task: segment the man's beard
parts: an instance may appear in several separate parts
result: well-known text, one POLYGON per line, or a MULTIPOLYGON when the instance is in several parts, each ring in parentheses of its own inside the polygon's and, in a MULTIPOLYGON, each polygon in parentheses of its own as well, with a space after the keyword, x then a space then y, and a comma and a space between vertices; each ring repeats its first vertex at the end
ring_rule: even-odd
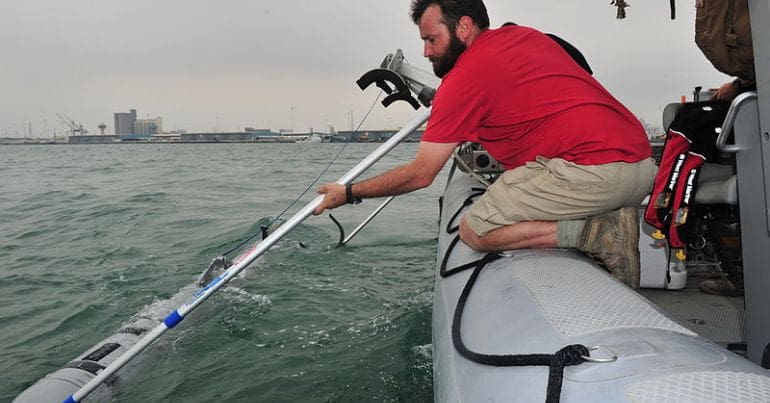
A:
POLYGON ((447 74, 454 66, 457 60, 460 56, 467 48, 454 33, 450 33, 450 41, 444 55, 430 59, 433 66, 434 73, 440 78, 447 74))

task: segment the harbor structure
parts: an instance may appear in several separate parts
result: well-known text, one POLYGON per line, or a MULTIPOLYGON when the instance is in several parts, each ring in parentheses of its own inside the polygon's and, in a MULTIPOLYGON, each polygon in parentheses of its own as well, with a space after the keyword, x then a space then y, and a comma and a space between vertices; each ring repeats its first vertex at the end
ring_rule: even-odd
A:
MULTIPOLYGON (((247 127, 243 131, 235 132, 194 132, 150 133, 144 132, 138 133, 107 135, 82 135, 69 137, 69 144, 99 144, 122 143, 285 143, 308 142, 381 142, 388 141, 398 130, 378 130, 340 131, 330 134, 314 131, 298 133, 287 133, 275 132, 269 129, 258 129, 247 127)), ((407 137, 405 142, 417 142, 421 140, 422 130, 418 130, 407 137)))
MULTIPOLYGON (((394 129, 395 130, 360 130, 356 131, 352 130, 348 131, 337 131, 331 138, 331 142, 383 142, 389 139, 399 131, 394 129)), ((404 142, 419 142, 421 138, 423 131, 422 129, 415 131, 405 138, 404 142)))
POLYGON ((256 129, 248 128, 241 132, 194 133, 181 133, 179 136, 179 142, 188 143, 227 143, 250 142, 285 142, 289 143, 294 141, 293 139, 285 138, 278 133, 273 132, 268 129, 256 129))
POLYGON ((134 134, 134 123, 136 122, 136 118, 137 114, 135 109, 131 109, 128 113, 114 113, 115 134, 119 135, 124 134, 134 134))
POLYGON ((115 133, 117 135, 125 135, 148 136, 162 133, 162 118, 160 117, 142 119, 138 119, 136 109, 130 109, 128 113, 122 112, 118 112, 114 113, 115 133))
POLYGON ((149 119, 135 119, 133 126, 133 134, 140 136, 149 136, 162 133, 162 118, 160 117, 149 119))

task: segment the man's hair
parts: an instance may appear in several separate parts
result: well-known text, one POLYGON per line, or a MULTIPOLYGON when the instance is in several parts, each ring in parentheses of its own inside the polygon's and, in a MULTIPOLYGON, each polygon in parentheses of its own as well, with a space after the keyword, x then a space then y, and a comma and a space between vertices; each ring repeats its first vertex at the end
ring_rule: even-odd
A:
POLYGON ((442 11, 444 24, 451 30, 455 29, 459 20, 463 16, 469 16, 480 29, 485 29, 489 27, 489 19, 486 8, 482 0, 413 0, 411 10, 411 16, 414 23, 418 25, 420 19, 427 8, 434 4, 438 5, 442 11))

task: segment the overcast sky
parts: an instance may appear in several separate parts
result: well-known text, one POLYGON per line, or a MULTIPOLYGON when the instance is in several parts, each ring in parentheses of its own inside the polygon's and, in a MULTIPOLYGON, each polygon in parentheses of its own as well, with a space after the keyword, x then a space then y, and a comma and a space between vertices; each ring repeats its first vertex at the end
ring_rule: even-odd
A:
MULTIPOLYGON (((113 132, 113 113, 137 109, 140 118, 162 116, 164 130, 183 129, 190 131, 236 131, 245 127, 291 129, 293 109, 294 131, 327 130, 330 124, 339 130, 350 129, 351 112, 357 124, 378 94, 374 87, 364 93, 354 85, 357 77, 380 64, 385 55, 401 47, 409 63, 429 71, 417 30, 409 18, 409 1, 385 0, 125 0, 0 0, 0 136, 27 136, 28 122, 32 124, 33 136, 65 130, 55 114, 66 114, 96 134, 102 121, 113 132)), ((668 1, 631 0, 627 20, 617 20, 609 0, 486 0, 493 27, 510 20, 562 36, 583 51, 600 82, 642 119, 659 125, 661 109, 698 85, 715 86, 730 79, 714 70, 693 43, 694 5, 679 0, 676 21, 669 20, 668 1)), ((364 128, 397 128, 411 120, 415 113, 405 104, 385 109, 378 104, 364 128)))

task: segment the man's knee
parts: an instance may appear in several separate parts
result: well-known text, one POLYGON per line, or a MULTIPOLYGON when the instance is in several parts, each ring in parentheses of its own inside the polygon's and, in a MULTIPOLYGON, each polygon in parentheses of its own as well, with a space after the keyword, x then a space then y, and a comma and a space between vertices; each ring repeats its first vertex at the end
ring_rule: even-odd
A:
POLYGON ((486 251, 484 245, 484 238, 476 234, 474 230, 468 225, 464 216, 461 220, 459 227, 459 234, 460 238, 467 246, 476 251, 481 252, 486 251))

